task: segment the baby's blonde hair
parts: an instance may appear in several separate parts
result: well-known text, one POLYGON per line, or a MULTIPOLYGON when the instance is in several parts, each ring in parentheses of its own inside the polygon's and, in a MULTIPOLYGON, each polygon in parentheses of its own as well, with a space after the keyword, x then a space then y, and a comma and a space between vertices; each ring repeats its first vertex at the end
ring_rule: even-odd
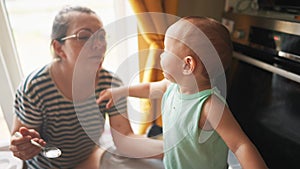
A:
MULTIPOLYGON (((230 34, 226 27, 219 22, 211 18, 206 17, 194 16, 189 16, 187 17, 181 18, 190 22, 202 31, 207 37, 210 41, 217 52, 222 63, 224 70, 226 71, 230 65, 231 62, 233 49, 230 34)), ((201 56, 197 56, 200 57, 201 59, 201 56)))

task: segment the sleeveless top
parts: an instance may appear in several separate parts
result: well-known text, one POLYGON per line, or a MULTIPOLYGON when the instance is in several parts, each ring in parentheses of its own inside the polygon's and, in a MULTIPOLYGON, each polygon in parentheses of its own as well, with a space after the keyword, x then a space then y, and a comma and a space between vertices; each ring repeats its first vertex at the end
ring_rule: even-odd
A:
POLYGON ((198 125, 203 105, 208 98, 213 94, 217 95, 221 100, 225 101, 215 88, 202 91, 189 95, 179 93, 179 88, 177 84, 171 84, 168 88, 163 97, 162 103, 163 125, 164 147, 164 165, 166 169, 223 169, 227 168, 227 161, 228 147, 215 130, 207 131, 201 130, 198 125))
POLYGON ((92 96, 84 102, 76 104, 64 96, 59 90, 53 80, 50 73, 49 65, 48 65, 35 71, 26 77, 20 85, 16 92, 16 97, 14 107, 14 111, 21 122, 27 126, 38 129, 41 136, 48 144, 61 148, 62 154, 59 158, 46 158, 41 153, 31 159, 25 161, 29 169, 44 169, 49 168, 53 169, 62 168, 73 168, 79 163, 87 158, 99 141, 100 136, 104 130, 105 119, 105 113, 110 116, 117 115, 120 113, 126 113, 127 107, 126 99, 122 99, 117 106, 110 109, 105 108, 106 103, 102 103, 99 105, 95 102, 96 98, 103 89, 121 86, 122 84, 121 80, 111 73, 103 69, 98 72, 99 81, 95 89, 95 96, 92 96))

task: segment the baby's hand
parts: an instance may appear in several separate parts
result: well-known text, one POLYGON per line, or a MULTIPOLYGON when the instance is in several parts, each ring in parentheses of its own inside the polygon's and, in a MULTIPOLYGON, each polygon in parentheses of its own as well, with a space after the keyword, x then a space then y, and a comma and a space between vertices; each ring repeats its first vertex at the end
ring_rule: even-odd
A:
POLYGON ((104 101, 107 100, 108 100, 108 104, 107 102, 106 107, 108 109, 112 107, 115 103, 117 103, 118 100, 123 97, 122 92, 123 89, 121 88, 109 88, 111 89, 106 89, 100 92, 99 97, 96 101, 98 105, 99 104, 104 101))
POLYGON ((104 101, 107 100, 108 100, 108 103, 106 105, 107 110, 108 108, 112 107, 113 103, 112 94, 112 89, 106 89, 102 91, 101 91, 99 95, 99 97, 96 101, 98 105, 99 104, 104 101))

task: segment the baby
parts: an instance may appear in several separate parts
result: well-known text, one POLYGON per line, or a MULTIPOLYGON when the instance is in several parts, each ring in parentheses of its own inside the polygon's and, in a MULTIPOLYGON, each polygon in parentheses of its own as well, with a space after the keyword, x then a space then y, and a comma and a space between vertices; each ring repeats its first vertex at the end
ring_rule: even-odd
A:
POLYGON ((232 53, 232 47, 229 33, 223 25, 213 19, 202 17, 186 17, 181 19, 168 28, 166 33, 164 42, 165 46, 164 52, 161 56, 161 65, 165 79, 158 82, 144 83, 133 86, 108 89, 102 92, 97 101, 99 103, 105 100, 110 100, 105 107, 109 108, 120 98, 126 96, 145 98, 162 98, 162 111, 163 127, 164 149, 164 165, 166 169, 173 169, 184 168, 223 169, 227 168, 227 161, 228 147, 235 155, 244 169, 265 169, 267 167, 258 151, 243 131, 235 119, 226 103, 226 99, 222 95, 226 95, 226 84, 225 71, 230 65, 232 53))

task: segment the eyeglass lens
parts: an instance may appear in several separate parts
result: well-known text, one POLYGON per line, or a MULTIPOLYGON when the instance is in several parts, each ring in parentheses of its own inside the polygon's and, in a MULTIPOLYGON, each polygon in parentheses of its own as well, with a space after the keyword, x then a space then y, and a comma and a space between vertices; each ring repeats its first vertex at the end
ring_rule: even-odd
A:
POLYGON ((82 40, 86 41, 91 37, 93 36, 93 39, 96 38, 101 41, 105 40, 106 36, 106 34, 104 30, 100 30, 95 33, 95 35, 93 35, 93 33, 89 31, 86 30, 82 30, 77 33, 77 38, 78 40, 82 40))
POLYGON ((92 36, 92 32, 86 30, 82 30, 77 33, 77 38, 78 40, 82 40, 86 41, 92 36))

